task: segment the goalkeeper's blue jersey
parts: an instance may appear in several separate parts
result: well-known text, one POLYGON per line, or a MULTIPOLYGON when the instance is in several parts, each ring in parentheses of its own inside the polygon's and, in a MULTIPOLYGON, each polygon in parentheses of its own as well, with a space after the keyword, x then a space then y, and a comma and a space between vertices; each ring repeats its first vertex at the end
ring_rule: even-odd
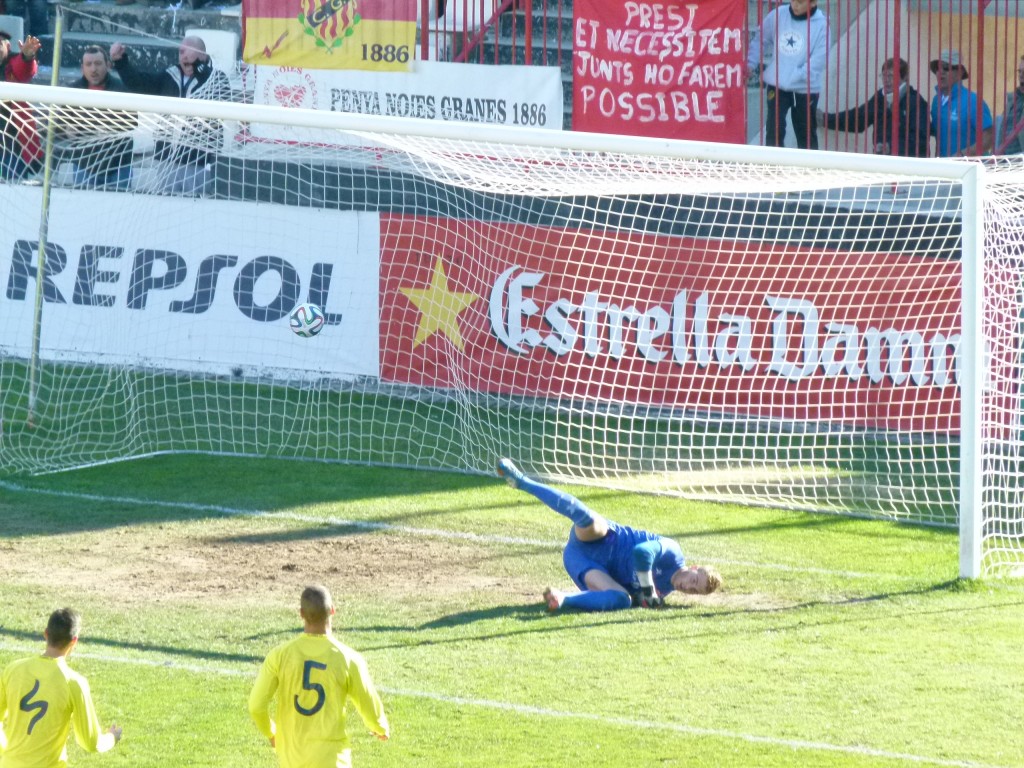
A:
POLYGON ((608 521, 609 530, 606 536, 596 542, 582 542, 576 537, 575 530, 571 530, 568 543, 563 553, 563 560, 566 570, 578 588, 585 590, 584 576, 587 570, 596 569, 606 573, 631 592, 636 593, 640 588, 634 568, 633 551, 636 546, 648 541, 659 541, 663 552, 655 559, 653 570, 655 586, 659 594, 663 596, 672 591, 671 576, 678 570, 685 567, 685 559, 677 543, 673 540, 647 531, 635 529, 608 521))

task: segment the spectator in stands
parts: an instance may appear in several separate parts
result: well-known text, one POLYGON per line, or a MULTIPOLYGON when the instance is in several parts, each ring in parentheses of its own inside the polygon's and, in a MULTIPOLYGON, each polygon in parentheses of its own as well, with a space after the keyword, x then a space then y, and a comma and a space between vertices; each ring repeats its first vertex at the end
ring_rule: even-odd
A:
MULTIPOLYGON (((41 147, 35 127, 35 121, 29 104, 15 102, 0 102, 0 179, 19 179, 36 166, 41 156, 41 147)), ((36 58, 42 43, 35 37, 29 36, 19 45, 20 53, 12 53, 11 38, 9 33, 0 30, 0 70, 5 81, 27 83, 33 79, 38 70, 36 58)))
POLYGON ((996 153, 1001 154, 1024 154, 1024 98, 1024 55, 1017 64, 1017 74, 1018 82, 1017 87, 1006 95, 1004 111, 996 146, 996 153))
MULTIPOLYGON (((137 126, 137 118, 133 113, 111 110, 89 110, 87 120, 80 112, 75 121, 62 124, 60 128, 62 143, 61 160, 70 161, 74 167, 74 182, 77 187, 123 190, 128 188, 131 177, 131 166, 134 138, 127 133, 137 126)), ((123 92, 127 89, 120 80, 110 75, 110 57, 101 46, 91 45, 84 49, 81 66, 83 76, 71 85, 72 88, 123 92)))
POLYGON ((49 3, 45 0, 6 0, 6 14, 22 17, 24 21, 25 35, 38 38, 50 34, 49 21, 49 3))
POLYGON ((569 609, 588 611, 614 611, 632 607, 657 608, 664 606, 664 596, 673 591, 689 594, 708 595, 721 587, 721 576, 712 568, 687 565, 679 546, 673 539, 609 521, 570 494, 527 477, 511 460, 506 458, 498 461, 497 474, 511 487, 528 493, 573 523, 563 554, 563 566, 580 591, 573 594, 549 587, 543 594, 549 612, 569 609))
POLYGON ((937 79, 934 97, 931 104, 931 118, 930 133, 937 138, 937 156, 942 157, 960 157, 984 154, 993 148, 994 124, 988 105, 981 100, 982 122, 979 133, 978 116, 979 97, 961 83, 969 77, 968 72, 956 50, 944 50, 937 59, 930 61, 930 69, 937 79))
MULTIPOLYGON (((110 56, 116 70, 130 91, 172 97, 217 100, 230 98, 230 84, 225 72, 215 69, 201 37, 191 36, 184 38, 179 46, 178 63, 160 72, 141 72, 135 69, 122 42, 111 45, 110 56)), ((181 132, 172 140, 164 139, 157 142, 156 155, 164 164, 162 190, 169 194, 202 195, 208 183, 215 150, 219 145, 221 134, 211 122, 197 119, 190 124, 191 128, 181 132)))
POLYGON ((792 0, 789 4, 778 7, 765 16, 748 51, 748 69, 760 69, 767 99, 765 142, 767 146, 784 146, 787 112, 791 117, 799 148, 818 149, 817 124, 817 101, 823 86, 830 36, 827 16, 817 6, 817 0, 792 0))
POLYGON ((876 154, 891 154, 914 157, 929 157, 929 108, 925 99, 907 82, 909 75, 909 66, 906 60, 890 58, 883 63, 881 70, 882 87, 864 104, 836 114, 819 113, 818 120, 828 129, 859 133, 874 125, 874 150, 876 154))

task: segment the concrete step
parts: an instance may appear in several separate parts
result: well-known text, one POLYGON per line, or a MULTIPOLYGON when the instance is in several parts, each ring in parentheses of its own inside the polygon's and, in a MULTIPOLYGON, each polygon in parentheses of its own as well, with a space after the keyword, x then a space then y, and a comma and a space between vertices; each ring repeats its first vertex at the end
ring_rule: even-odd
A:
MULTIPOLYGON (((535 8, 531 14, 533 43, 545 46, 559 46, 571 53, 573 42, 573 22, 570 8, 567 16, 564 7, 560 16, 557 8, 542 9, 535 8)), ((502 14, 497 25, 497 34, 501 40, 517 40, 521 42, 525 39, 526 17, 525 11, 518 9, 513 12, 502 14)))
POLYGON ((143 69, 159 69, 176 61, 177 46, 187 30, 213 30, 230 32, 241 39, 240 5, 227 5, 218 0, 195 10, 184 4, 170 6, 138 0, 132 5, 119 5, 109 0, 86 0, 82 2, 65 2, 51 8, 50 35, 42 38, 43 46, 40 56, 40 63, 48 66, 52 64, 57 7, 63 15, 61 65, 80 62, 82 49, 88 44, 98 44, 108 48, 114 42, 123 41, 138 57, 135 62, 143 69))
MULTIPOLYGON (((185 29, 194 28, 226 29, 240 33, 240 5, 226 0, 214 0, 197 8, 190 7, 187 3, 171 4, 138 0, 130 5, 118 5, 110 0, 86 0, 82 2, 62 2, 57 4, 64 13, 66 31, 121 35, 142 33, 176 39, 180 39, 185 29)), ((51 10, 51 30, 55 14, 51 10)))
MULTIPOLYGON (((81 62, 84 49, 90 45, 100 45, 108 50, 114 42, 123 42, 129 49, 129 54, 137 68, 144 71, 154 71, 161 70, 177 61, 179 42, 159 38, 136 35, 68 32, 62 35, 61 54, 62 69, 66 66, 73 66, 81 62)), ((39 66, 52 67, 55 43, 53 35, 42 39, 43 46, 39 55, 39 66)))
MULTIPOLYGON (((542 12, 545 10, 549 13, 561 13, 566 17, 571 19, 573 14, 573 0, 531 0, 530 6, 533 12, 542 12)), ((518 12, 522 12, 525 8, 526 4, 524 0, 514 0, 512 9, 518 12)))
MULTIPOLYGON (((526 60, 525 47, 521 40, 499 37, 495 40, 485 40, 482 44, 482 57, 484 61, 502 64, 524 64, 526 60)), ((536 40, 531 47, 532 63, 538 65, 561 66, 564 80, 567 76, 571 80, 572 64, 572 50, 553 45, 545 46, 539 45, 536 40)))
MULTIPOLYGON (((87 0, 58 5, 63 16, 61 40, 61 83, 68 81, 66 70, 77 72, 70 80, 76 79, 84 47, 95 44, 108 48, 115 42, 125 43, 136 66, 143 71, 159 71, 177 62, 178 44, 187 31, 208 32, 208 46, 213 37, 241 40, 240 6, 216 2, 194 9, 183 5, 170 7, 142 2, 124 7, 108 0, 87 0)), ((51 12, 51 34, 41 38, 43 45, 39 55, 41 71, 36 80, 50 82, 55 45, 56 9, 51 12)), ((241 52, 237 43, 231 51, 219 51, 213 60, 222 68, 232 72, 241 52)))

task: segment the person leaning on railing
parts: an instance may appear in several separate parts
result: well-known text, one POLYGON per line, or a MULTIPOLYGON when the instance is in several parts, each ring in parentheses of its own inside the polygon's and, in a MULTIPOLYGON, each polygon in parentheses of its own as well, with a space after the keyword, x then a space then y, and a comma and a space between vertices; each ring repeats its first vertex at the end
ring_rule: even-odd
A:
POLYGON ((882 86, 866 103, 842 112, 832 113, 819 112, 818 120, 827 129, 858 133, 874 126, 874 153, 879 154, 891 154, 914 157, 929 157, 929 108, 925 99, 908 83, 909 65, 905 60, 890 58, 883 63, 880 75, 882 86))

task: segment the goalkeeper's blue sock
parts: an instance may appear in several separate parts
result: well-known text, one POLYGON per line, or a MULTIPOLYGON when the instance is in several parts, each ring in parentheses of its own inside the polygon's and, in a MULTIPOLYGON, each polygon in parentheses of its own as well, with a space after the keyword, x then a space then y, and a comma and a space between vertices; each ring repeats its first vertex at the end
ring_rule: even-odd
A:
POLYGON ((519 483, 519 489, 528 492, 554 511, 568 518, 576 525, 584 528, 594 524, 593 512, 579 500, 570 494, 550 487, 524 476, 519 483))
POLYGON ((566 596, 562 603, 562 608, 570 608, 583 611, 610 611, 623 609, 631 607, 631 599, 628 594, 617 590, 602 590, 600 591, 586 591, 566 596))

